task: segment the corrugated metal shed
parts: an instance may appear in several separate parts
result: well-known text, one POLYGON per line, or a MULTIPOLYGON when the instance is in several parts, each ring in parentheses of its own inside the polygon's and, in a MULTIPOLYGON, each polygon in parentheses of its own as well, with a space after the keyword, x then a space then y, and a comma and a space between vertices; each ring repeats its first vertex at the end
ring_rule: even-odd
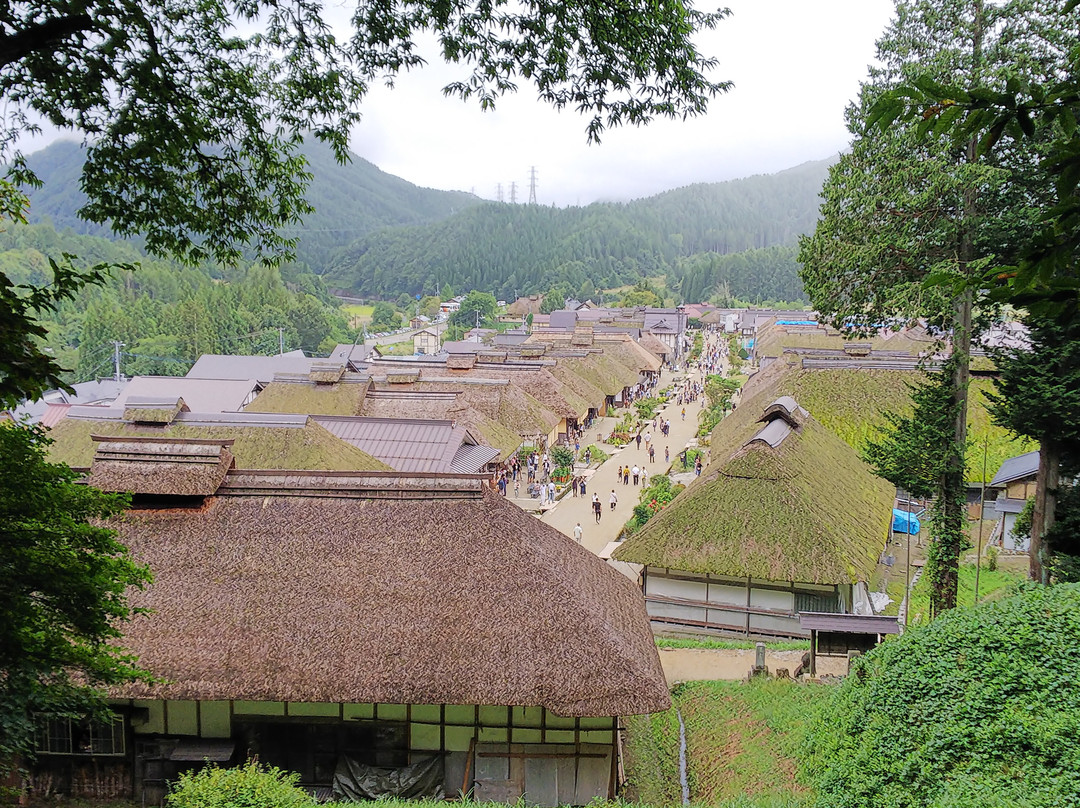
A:
POLYGON ((863 634, 900 634, 898 617, 881 615, 863 615, 817 612, 800 612, 799 617, 802 628, 809 630, 863 634))

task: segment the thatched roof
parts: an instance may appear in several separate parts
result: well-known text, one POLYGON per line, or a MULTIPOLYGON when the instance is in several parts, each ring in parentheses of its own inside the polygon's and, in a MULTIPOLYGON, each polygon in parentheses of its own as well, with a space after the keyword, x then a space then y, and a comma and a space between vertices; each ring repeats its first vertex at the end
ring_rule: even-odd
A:
POLYGON ((121 439, 94 436, 97 447, 88 481, 94 487, 106 491, 153 494, 209 496, 215 492, 234 463, 234 458, 229 449, 233 440, 164 440, 152 437, 126 437, 121 439))
MULTIPOLYGON (((743 392, 744 399, 760 394, 768 399, 788 394, 811 412, 816 420, 859 452, 884 424, 886 412, 910 413, 910 389, 924 377, 918 370, 868 367, 806 369, 796 364, 792 366, 777 363, 751 377, 743 392)), ((1035 443, 1011 435, 1008 431, 992 423, 988 415, 986 394, 994 388, 992 378, 975 377, 970 385, 968 427, 970 441, 967 456, 967 480, 982 480, 984 467, 983 450, 986 446, 987 460, 985 465, 987 481, 1004 460, 1035 448, 1035 443)))
POLYGON ((339 374, 334 383, 323 383, 309 375, 290 377, 279 374, 255 399, 245 410, 251 412, 286 413, 339 416, 354 416, 360 413, 365 395, 370 385, 369 376, 362 374, 339 374))
POLYGON ((791 401, 763 401, 760 395, 742 403, 737 411, 718 426, 711 441, 715 458, 701 476, 614 553, 618 560, 696 572, 788 582, 843 584, 868 580, 887 538, 895 489, 873 473, 852 449, 791 401))
POLYGON ((263 489, 245 494, 243 480, 199 509, 130 512, 112 522, 136 558, 155 571, 149 590, 131 595, 133 605, 150 609, 126 625, 123 643, 161 683, 125 685, 109 691, 115 697, 178 699, 544 706, 561 715, 599 716, 637 714, 667 709, 670 700, 638 588, 579 545, 486 489, 479 495, 402 502, 362 495, 265 495, 271 477, 264 474, 263 489))
POLYGON ((140 423, 165 425, 172 422, 181 411, 190 411, 183 398, 161 398, 150 396, 129 396, 124 406, 124 418, 129 421, 140 423))
POLYGON ((131 437, 145 436, 164 441, 197 439, 233 441, 230 449, 238 467, 247 469, 390 470, 385 464, 336 437, 306 416, 264 415, 245 413, 208 414, 182 413, 167 427, 140 426, 126 422, 119 410, 96 407, 71 407, 68 416, 49 431, 53 442, 49 448, 49 460, 83 468, 90 466, 96 450, 92 436, 131 437))
POLYGON ((897 353, 912 356, 934 352, 936 339, 919 325, 893 331, 884 331, 877 335, 867 338, 847 339, 836 329, 825 324, 788 326, 778 324, 774 318, 756 330, 754 352, 757 357, 778 357, 787 349, 809 349, 842 351, 852 355, 883 352, 897 353))
POLYGON ((638 345, 657 357, 662 358, 672 353, 672 349, 655 336, 648 333, 643 333, 637 342, 638 345))

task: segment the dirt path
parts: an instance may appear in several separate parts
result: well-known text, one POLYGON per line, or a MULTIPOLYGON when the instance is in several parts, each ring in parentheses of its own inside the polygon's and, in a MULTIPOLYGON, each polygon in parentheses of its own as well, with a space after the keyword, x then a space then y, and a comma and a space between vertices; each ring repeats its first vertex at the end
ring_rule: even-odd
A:
MULTIPOLYGON (((664 462, 664 446, 669 447, 671 460, 676 461, 679 453, 696 432, 703 400, 700 396, 697 401, 687 405, 685 422, 681 417, 681 407, 672 402, 659 412, 660 416, 671 420, 670 434, 665 438, 656 430, 646 429, 656 437, 656 462, 649 463, 644 439, 639 450, 634 441, 622 448, 600 444, 600 448, 611 455, 587 481, 587 496, 583 498, 567 495, 541 517, 544 521, 572 538, 575 525, 580 522, 583 529, 582 545, 597 554, 619 534, 623 526, 631 517, 641 489, 633 485, 633 478, 628 486, 616 480, 617 467, 628 464, 646 468, 650 476, 666 473, 671 465, 664 462), (599 494, 603 509, 600 523, 596 524, 591 505, 593 493, 599 494), (610 498, 614 488, 618 502, 613 512, 610 507, 610 498)), ((683 373, 672 375, 669 370, 661 376, 660 389, 687 376, 683 373)), ((587 443, 594 443, 597 430, 589 430, 585 437, 587 443)))

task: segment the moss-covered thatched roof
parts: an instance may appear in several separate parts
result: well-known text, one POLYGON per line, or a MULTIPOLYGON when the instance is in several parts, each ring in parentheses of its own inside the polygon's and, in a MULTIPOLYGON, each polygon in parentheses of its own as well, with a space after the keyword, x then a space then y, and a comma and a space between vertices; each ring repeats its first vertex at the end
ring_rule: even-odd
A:
POLYGON ((794 349, 850 350, 856 346, 869 346, 873 352, 883 351, 904 353, 913 356, 933 351, 937 342, 920 326, 886 332, 870 337, 847 340, 838 330, 823 324, 816 326, 780 326, 774 320, 756 329, 754 352, 757 357, 779 357, 786 348, 794 349))
POLYGON ((136 559, 154 569, 154 581, 145 592, 132 592, 132 604, 149 610, 124 625, 123 644, 158 681, 118 686, 109 695, 130 698, 543 706, 563 716, 636 715, 666 709, 671 702, 639 590, 628 580, 579 545, 490 491, 470 498, 432 497, 403 501, 362 496, 275 495, 264 490, 273 481, 255 480, 257 490, 247 494, 234 486, 199 509, 134 510, 111 522, 136 559))
POLYGON ((362 381, 341 381, 331 384, 323 384, 308 380, 273 381, 265 388, 245 410, 252 412, 285 413, 343 416, 354 416, 360 413, 369 383, 365 376, 362 381))
POLYGON ((49 433, 54 442, 49 448, 49 459, 76 467, 90 467, 96 446, 91 436, 145 436, 163 439, 208 439, 233 441, 230 450, 239 469, 351 470, 389 470, 388 466, 338 438, 310 419, 305 419, 300 427, 264 426, 236 424, 200 425, 178 420, 165 428, 137 426, 118 419, 85 419, 69 416, 54 426, 49 433))
POLYGON ((712 446, 718 457, 695 482, 618 549, 614 557, 619 560, 702 573, 821 584, 842 584, 869 579, 888 534, 895 489, 875 475, 846 444, 810 416, 794 429, 781 420, 776 426, 792 430, 775 447, 753 438, 766 426, 757 420, 764 409, 759 398, 744 403, 726 422, 722 435, 714 433, 712 446))
MULTIPOLYGON (((797 363, 790 367, 778 365, 769 367, 752 377, 744 389, 744 396, 756 395, 760 392, 765 396, 791 395, 823 425, 858 451, 885 425, 885 412, 910 413, 910 386, 924 378, 918 370, 888 370, 872 368, 822 369, 803 369, 797 363)), ((969 442, 966 479, 973 481, 983 480, 983 451, 986 447, 986 482, 1005 459, 1037 448, 1034 442, 1016 437, 990 421, 985 394, 993 389, 993 379, 986 377, 974 377, 971 382, 968 418, 969 442)))

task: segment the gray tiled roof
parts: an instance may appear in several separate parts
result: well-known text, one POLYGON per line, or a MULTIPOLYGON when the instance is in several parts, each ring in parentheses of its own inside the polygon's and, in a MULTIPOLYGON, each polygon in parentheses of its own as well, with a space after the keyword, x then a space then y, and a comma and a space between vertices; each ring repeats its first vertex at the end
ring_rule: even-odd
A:
POLYGON ((261 383, 266 384, 273 380, 276 372, 309 374, 313 362, 318 361, 304 355, 302 351, 297 350, 280 355, 268 356, 236 355, 202 355, 187 374, 187 378, 206 379, 230 379, 237 380, 256 379, 261 383))
POLYGON ((1033 451, 1005 460, 992 480, 990 486, 1003 486, 1012 481, 1035 476, 1037 472, 1039 463, 1039 451, 1033 451))
POLYGON ((181 397, 191 411, 208 413, 217 412, 237 412, 244 406, 258 387, 258 383, 254 378, 236 379, 217 379, 207 378, 138 376, 132 379, 111 405, 116 408, 125 407, 132 398, 141 402, 170 400, 174 403, 181 397))

